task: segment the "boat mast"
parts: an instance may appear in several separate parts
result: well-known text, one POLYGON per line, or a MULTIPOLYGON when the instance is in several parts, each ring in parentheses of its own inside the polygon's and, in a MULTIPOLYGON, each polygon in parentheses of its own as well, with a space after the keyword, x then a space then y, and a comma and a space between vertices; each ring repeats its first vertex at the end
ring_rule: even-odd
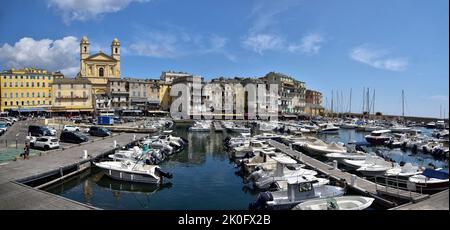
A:
POLYGON ((374 117, 375 115, 375 88, 373 92, 372 110, 374 117))
POLYGON ((362 113, 362 117, 364 117, 365 102, 365 87, 363 87, 363 100, 362 113))
POLYGON ((349 108, 349 113, 351 113, 351 105, 352 91, 352 87, 350 90, 350 95, 349 108))
POLYGON ((404 121, 404 90, 402 90, 402 117, 404 121))
POLYGON ((333 117, 334 110, 333 109, 333 104, 334 94, 332 89, 332 91, 331 105, 331 109, 332 117, 333 117))

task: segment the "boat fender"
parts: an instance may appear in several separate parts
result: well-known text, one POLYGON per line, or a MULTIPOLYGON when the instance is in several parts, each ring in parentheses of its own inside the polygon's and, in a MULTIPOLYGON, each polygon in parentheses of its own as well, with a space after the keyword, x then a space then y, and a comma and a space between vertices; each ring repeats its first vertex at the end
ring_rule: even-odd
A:
POLYGON ((155 169, 155 170, 158 174, 159 175, 161 176, 159 177, 165 177, 169 179, 172 179, 173 177, 173 175, 171 173, 165 172, 158 168, 155 169))

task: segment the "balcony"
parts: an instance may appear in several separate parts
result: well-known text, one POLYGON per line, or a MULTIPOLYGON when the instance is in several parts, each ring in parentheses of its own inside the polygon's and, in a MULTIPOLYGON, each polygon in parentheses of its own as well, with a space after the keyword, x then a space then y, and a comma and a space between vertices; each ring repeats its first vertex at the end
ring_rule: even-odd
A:
POLYGON ((116 95, 129 95, 129 92, 125 91, 112 91, 111 94, 116 95))
POLYGON ((88 99, 88 98, 87 94, 86 96, 76 95, 60 95, 56 96, 56 99, 60 100, 69 99, 88 99))

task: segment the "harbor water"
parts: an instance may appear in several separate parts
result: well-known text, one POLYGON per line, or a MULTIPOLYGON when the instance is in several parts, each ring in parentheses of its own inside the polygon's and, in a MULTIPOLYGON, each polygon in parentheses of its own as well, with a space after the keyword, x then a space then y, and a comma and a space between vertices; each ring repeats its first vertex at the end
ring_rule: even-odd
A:
MULTIPOLYGON (((173 156, 168 160, 161 164, 161 168, 173 174, 173 179, 161 186, 156 186, 124 182, 111 179, 105 176, 102 171, 94 167, 79 175, 45 188, 46 191, 80 202, 104 209, 163 210, 224 210, 231 209, 246 210, 250 202, 254 201, 258 193, 245 185, 237 167, 229 159, 228 153, 224 150, 223 139, 230 133, 214 132, 206 132, 188 133, 188 126, 179 126, 174 129, 175 135, 188 139, 188 145, 183 151, 173 156)), ((431 163, 437 167, 448 169, 448 161, 435 160, 431 155, 415 154, 398 150, 387 150, 383 150, 392 159, 398 162, 403 161, 423 165, 427 165, 431 163)), ((341 130, 339 135, 321 135, 320 137, 327 141, 339 141, 345 143, 352 141, 363 141, 365 133, 359 133, 352 130, 341 130)))

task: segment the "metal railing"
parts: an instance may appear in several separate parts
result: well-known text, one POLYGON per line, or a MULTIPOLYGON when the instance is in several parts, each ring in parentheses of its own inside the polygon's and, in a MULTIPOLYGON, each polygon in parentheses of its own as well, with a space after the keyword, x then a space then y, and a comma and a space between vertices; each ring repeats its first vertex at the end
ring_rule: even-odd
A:
POLYGON ((396 190, 395 196, 396 194, 398 198, 402 195, 399 193, 403 192, 402 196, 403 195, 405 195, 405 192, 409 192, 409 197, 413 199, 413 193, 418 193, 422 195, 423 193, 423 189, 427 187, 426 186, 417 184, 411 182, 407 179, 400 178, 397 176, 393 177, 381 176, 376 176, 369 179, 373 180, 375 183, 375 190, 378 191, 383 190, 387 193, 395 195, 388 191, 390 188, 396 190), (406 185, 406 187, 404 186, 400 186, 402 185, 406 185))

